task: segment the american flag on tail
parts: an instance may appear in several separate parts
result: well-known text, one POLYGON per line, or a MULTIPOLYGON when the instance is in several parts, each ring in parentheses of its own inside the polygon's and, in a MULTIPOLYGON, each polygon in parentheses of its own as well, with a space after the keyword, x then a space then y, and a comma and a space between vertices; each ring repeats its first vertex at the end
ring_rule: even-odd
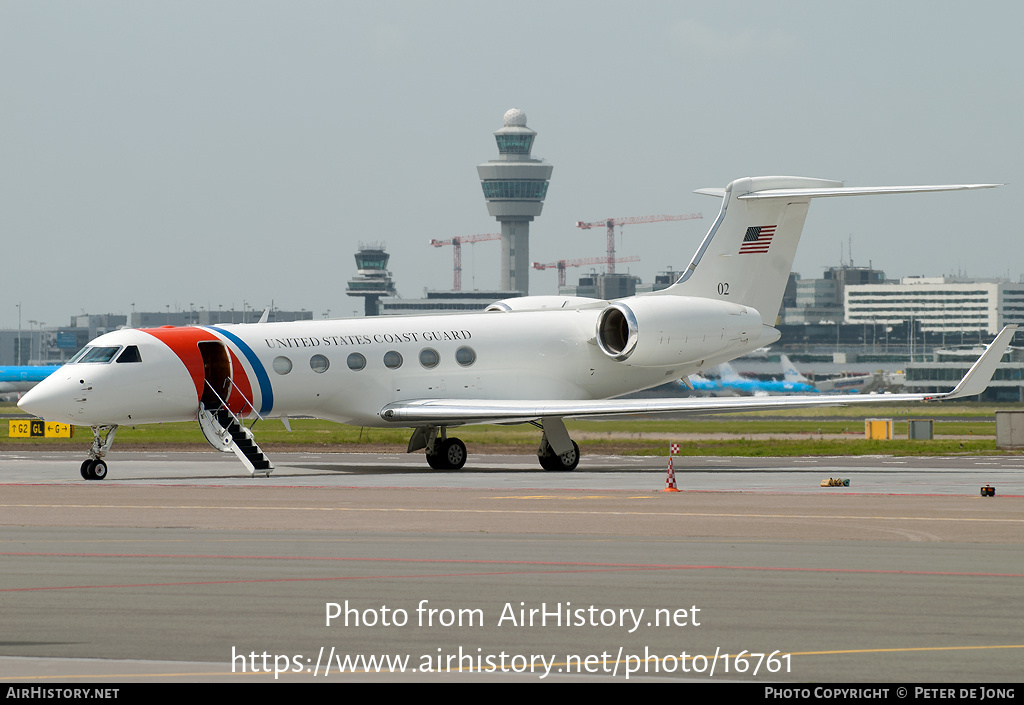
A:
POLYGON ((756 226, 748 227, 739 250, 739 254, 752 253, 767 253, 777 226, 771 225, 769 226, 756 226))

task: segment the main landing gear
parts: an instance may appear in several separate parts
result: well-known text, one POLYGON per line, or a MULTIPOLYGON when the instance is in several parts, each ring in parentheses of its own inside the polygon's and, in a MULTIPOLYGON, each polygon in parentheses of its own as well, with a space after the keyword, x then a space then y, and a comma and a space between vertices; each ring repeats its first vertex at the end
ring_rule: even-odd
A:
POLYGON ((578 444, 572 440, 572 450, 566 452, 561 454, 556 454, 547 441, 546 437, 542 437, 541 446, 538 452, 538 459, 542 468, 547 471, 571 471, 575 470, 579 463, 580 457, 580 453, 578 444))
POLYGON ((540 464, 545 471, 573 471, 579 465, 580 453, 578 444, 570 438, 561 418, 553 417, 546 417, 540 423, 530 422, 542 429, 543 433, 537 453, 540 464))
POLYGON ((408 453, 413 453, 421 449, 425 449, 427 453, 427 464, 436 470, 461 470, 466 463, 466 445, 461 440, 447 438, 447 429, 443 426, 423 426, 413 431, 413 436, 409 441, 408 453))
POLYGON ((109 426, 96 426, 92 427, 94 438, 92 445, 89 451, 89 458, 82 462, 80 472, 84 480, 103 480, 107 475, 108 468, 103 458, 112 446, 117 428, 116 424, 109 426))
POLYGON ((427 462, 432 469, 441 470, 459 470, 464 466, 467 458, 467 450, 464 442, 457 438, 448 438, 446 434, 446 427, 423 427, 415 429, 409 443, 407 452, 413 452, 420 449, 425 449, 427 462))
POLYGON ((467 450, 464 442, 457 438, 448 438, 442 441, 434 443, 434 452, 428 451, 426 455, 428 464, 431 468, 439 470, 458 470, 464 466, 467 458, 467 450))
MULTIPOLYGON (((424 427, 415 429, 409 442, 407 452, 414 452, 424 448, 428 465, 434 470, 458 470, 463 468, 467 459, 466 445, 461 439, 447 437, 447 429, 443 426, 437 427, 424 427)), ((580 458, 580 452, 578 444, 570 439, 561 419, 547 418, 541 423, 531 422, 543 431, 540 446, 537 452, 538 460, 542 468, 547 471, 572 471, 577 468, 580 458)))

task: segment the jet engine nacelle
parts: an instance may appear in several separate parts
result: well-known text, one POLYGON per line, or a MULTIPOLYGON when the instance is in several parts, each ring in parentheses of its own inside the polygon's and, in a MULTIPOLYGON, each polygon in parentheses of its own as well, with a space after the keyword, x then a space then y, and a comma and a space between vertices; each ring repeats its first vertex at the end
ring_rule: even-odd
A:
POLYGON ((528 296, 501 300, 493 303, 486 307, 485 311, 490 312, 525 311, 532 311, 556 309, 568 309, 585 307, 602 302, 602 300, 585 297, 569 296, 552 296, 528 296))
POLYGON ((597 318, 596 336, 598 346, 609 357, 633 366, 650 367, 672 366, 682 362, 699 362, 747 345, 748 341, 761 335, 762 321, 759 313, 753 308, 710 299, 676 296, 654 296, 633 297, 612 303, 597 318))

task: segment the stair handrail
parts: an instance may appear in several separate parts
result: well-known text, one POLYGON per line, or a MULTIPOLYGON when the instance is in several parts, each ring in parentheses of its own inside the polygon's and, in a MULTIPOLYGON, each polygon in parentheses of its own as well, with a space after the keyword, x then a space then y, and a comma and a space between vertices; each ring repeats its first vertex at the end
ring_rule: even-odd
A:
MULTIPOLYGON (((204 380, 205 384, 214 395, 220 402, 220 408, 224 408, 230 412, 230 410, 227 406, 226 401, 220 396, 216 390, 208 380, 204 380)), ((201 405, 203 403, 200 401, 201 405)))
POLYGON ((250 408, 257 419, 262 421, 265 420, 259 413, 256 409, 253 404, 245 395, 242 391, 235 383, 233 379, 229 378, 229 381, 232 387, 238 391, 242 399, 250 408))
MULTIPOLYGON (((220 402, 221 406, 219 407, 226 410, 240 422, 240 416, 231 411, 227 403, 219 394, 209 381, 204 379, 205 384, 220 402)), ((238 390, 243 400, 247 403, 258 420, 264 420, 263 418, 255 408, 251 402, 247 399, 242 391, 235 385, 234 381, 229 379, 231 386, 238 390)))

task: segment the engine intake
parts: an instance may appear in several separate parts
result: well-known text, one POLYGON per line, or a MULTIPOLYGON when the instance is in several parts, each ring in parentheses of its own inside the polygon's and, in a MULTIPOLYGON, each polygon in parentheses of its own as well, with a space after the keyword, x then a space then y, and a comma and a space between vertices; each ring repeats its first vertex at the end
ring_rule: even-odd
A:
POLYGON ((597 325, 597 339, 599 347, 608 356, 620 361, 627 359, 632 353, 638 343, 639 329, 636 317, 628 306, 621 303, 617 303, 610 306, 600 314, 597 325))
POLYGON ((599 314, 596 324, 596 341, 602 352, 614 360, 635 366, 658 367, 713 358, 745 346, 751 338, 760 336, 762 325, 760 314, 750 307, 709 299, 663 295, 633 297, 610 304, 599 314))

